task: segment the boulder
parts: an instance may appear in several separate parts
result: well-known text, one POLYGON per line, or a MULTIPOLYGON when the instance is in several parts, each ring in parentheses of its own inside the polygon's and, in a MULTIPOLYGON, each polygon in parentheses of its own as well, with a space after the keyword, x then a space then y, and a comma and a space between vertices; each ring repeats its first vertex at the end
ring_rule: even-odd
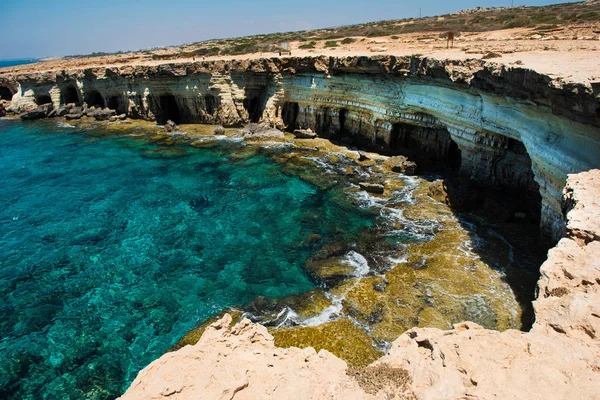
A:
POLYGON ((436 201, 448 204, 449 203, 448 196, 445 185, 443 180, 439 179, 434 181, 429 185, 428 192, 429 197, 436 201))
POLYGON ((177 124, 171 120, 168 120, 165 125, 165 128, 167 132, 171 132, 175 131, 179 128, 177 124))
POLYGON ((4 107, 1 103, 0 106, 0 117, 2 117, 6 115, 6 112, 4 107))
POLYGON ((375 183, 365 182, 359 182, 359 186, 361 189, 366 191, 370 193, 381 194, 383 194, 385 189, 384 185, 375 183))
MULTIPOLYGON (((116 116, 116 110, 108 109, 98 109, 93 112, 93 116, 96 120, 100 121, 109 120, 111 117, 116 116)), ((89 113, 88 111, 88 115, 89 117, 89 113)))
POLYGON ((216 135, 224 135, 225 133, 225 129, 224 127, 219 125, 214 128, 213 133, 216 135))
POLYGON ((126 118, 126 114, 122 114, 118 115, 110 116, 109 121, 113 122, 121 120, 125 120, 126 118))
POLYGON ((56 116, 60 117, 64 116, 69 113, 70 109, 68 106, 62 106, 56 110, 56 116))
POLYGON ((401 173, 408 175, 414 175, 417 169, 417 165, 415 162, 408 160, 408 158, 404 156, 394 156, 386 160, 383 164, 384 167, 394 172, 401 173))
POLYGON ((317 134, 312 131, 313 130, 307 129, 297 129, 293 131, 294 136, 299 139, 313 139, 317 137, 317 134))
POLYGON ((284 133, 277 129, 268 126, 256 124, 250 124, 242 130, 238 132, 238 136, 242 136, 246 140, 256 140, 260 141, 265 140, 284 140, 284 133))
POLYGON ((23 120, 32 120, 46 118, 50 112, 53 108, 52 104, 44 104, 31 111, 20 114, 20 118, 23 120))
POLYGON ((70 112, 63 117, 68 120, 79 119, 83 117, 85 115, 81 112, 70 112))

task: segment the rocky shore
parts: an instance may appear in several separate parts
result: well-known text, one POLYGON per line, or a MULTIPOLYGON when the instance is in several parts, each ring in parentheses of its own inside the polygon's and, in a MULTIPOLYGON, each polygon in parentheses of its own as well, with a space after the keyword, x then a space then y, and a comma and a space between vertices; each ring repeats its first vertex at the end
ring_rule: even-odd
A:
MULTIPOLYGON (((268 330, 245 319, 233 327, 228 315, 208 328, 198 343, 167 354, 143 370, 123 398, 379 398, 464 399, 489 398, 600 398, 600 354, 597 335, 600 329, 600 229, 598 225, 600 180, 600 140, 600 94, 597 85, 565 83, 533 71, 478 60, 442 61, 418 57, 319 57, 198 62, 59 70, 27 73, 0 73, 0 105, 9 113, 19 114, 23 120, 58 117, 116 122, 129 118, 155 121, 173 132, 178 124, 207 123, 233 127, 254 123, 239 133, 246 140, 283 140, 282 130, 292 131, 299 140, 329 139, 387 155, 405 154, 410 158, 384 168, 413 174, 417 166, 424 171, 452 171, 459 184, 449 188, 431 183, 429 198, 441 197, 455 208, 481 206, 501 221, 522 220, 539 224, 542 235, 556 243, 542 267, 535 307, 535 322, 530 332, 488 330, 470 322, 458 324, 451 330, 412 328, 395 340, 386 355, 366 367, 352 367, 325 350, 278 348, 268 330)), ((356 182, 360 189, 378 195, 391 189, 377 182, 356 182)), ((199 148, 208 144, 204 138, 190 144, 199 148)), ((359 162, 368 162, 368 155, 358 153, 359 162)), ((175 141, 169 135, 156 140, 175 141)), ((382 282, 367 282, 374 288, 382 282)))
POLYGON ((36 116, 50 115, 51 111, 39 106, 54 108, 57 114, 71 103, 74 111, 67 114, 74 119, 83 114, 82 104, 93 110, 94 117, 110 118, 125 117, 177 123, 206 123, 236 126, 252 122, 293 130, 310 129, 321 137, 343 139, 360 147, 386 153, 407 155, 419 164, 457 170, 472 189, 481 192, 488 189, 511 193, 514 198, 508 213, 521 212, 539 221, 542 232, 555 241, 561 237, 564 226, 560 205, 560 194, 568 174, 597 167, 600 148, 598 88, 594 85, 568 83, 525 69, 505 66, 481 60, 441 61, 428 58, 383 56, 368 57, 319 57, 190 62, 0 74, 0 92, 10 94, 11 101, 2 100, 7 111, 36 116))
POLYGON ((597 222, 600 209, 597 194, 600 190, 600 169, 569 176, 562 203, 569 229, 557 246, 550 251, 548 260, 543 264, 538 297, 535 302, 536 322, 530 332, 510 330, 503 332, 488 330, 469 322, 457 324, 452 330, 414 328, 401 335, 392 345, 387 354, 367 367, 359 369, 347 367, 346 363, 325 350, 289 348, 277 348, 266 328, 244 320, 232 327, 229 315, 207 328, 199 342, 163 356, 142 370, 122 399, 199 398, 275 398, 320 399, 324 398, 479 399, 497 398, 508 399, 545 399, 600 398, 600 299, 600 227, 597 222))

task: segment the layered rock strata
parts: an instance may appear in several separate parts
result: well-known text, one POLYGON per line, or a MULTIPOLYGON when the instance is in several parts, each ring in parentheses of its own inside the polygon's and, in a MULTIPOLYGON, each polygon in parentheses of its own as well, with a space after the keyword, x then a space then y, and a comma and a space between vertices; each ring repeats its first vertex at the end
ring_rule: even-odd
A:
POLYGON ((437 164, 459 170, 462 176, 478 185, 522 194, 524 198, 541 199, 541 230, 556 240, 562 235, 564 224, 560 207, 560 194, 567 175, 600 166, 600 104, 597 86, 565 84, 529 70, 510 68, 479 60, 443 61, 413 57, 374 56, 338 58, 328 57, 271 59, 164 64, 152 66, 125 66, 0 75, 0 90, 13 95, 9 110, 16 112, 31 111, 41 104, 50 103, 56 108, 68 103, 109 108, 133 118, 143 118, 163 124, 170 120, 176 123, 201 122, 229 126, 258 121, 289 130, 310 128, 320 136, 344 138, 362 147, 390 153, 408 155, 423 166, 437 164))
POLYGON ((359 373, 348 369, 345 363, 324 350, 317 353, 312 349, 276 348, 266 328, 244 320, 232 328, 229 315, 207 329, 198 343, 164 355, 140 372, 122 399, 157 399, 218 398, 363 399, 375 398, 426 399, 571 399, 575 398, 600 399, 600 226, 598 222, 600 215, 600 169, 569 176, 562 201, 567 222, 567 233, 549 253, 548 259, 541 268, 542 276, 539 282, 539 294, 535 303, 536 321, 530 333, 513 330, 500 332, 484 329, 471 322, 459 323, 450 331, 428 328, 413 328, 394 341, 387 354, 359 373))

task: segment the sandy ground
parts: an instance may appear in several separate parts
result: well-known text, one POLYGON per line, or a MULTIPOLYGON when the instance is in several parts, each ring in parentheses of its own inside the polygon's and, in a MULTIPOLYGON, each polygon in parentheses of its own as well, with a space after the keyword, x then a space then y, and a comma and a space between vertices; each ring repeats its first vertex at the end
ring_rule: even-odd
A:
MULTIPOLYGON (((563 81, 585 83, 600 82, 600 24, 566 26, 548 31, 538 31, 528 28, 510 29, 478 33, 459 33, 455 39, 453 48, 447 48, 446 39, 440 37, 440 32, 425 32, 375 38, 355 37, 356 42, 332 48, 323 48, 324 41, 317 42, 315 49, 299 49, 298 47, 306 42, 290 42, 291 56, 298 57, 322 55, 331 56, 370 56, 380 54, 401 56, 418 55, 442 59, 456 59, 481 58, 492 52, 497 54, 488 60, 508 65, 532 69, 563 81)), ((172 49, 173 59, 161 60, 152 60, 149 55, 141 53, 132 53, 110 56, 66 60, 58 59, 39 63, 0 69, 0 74, 13 73, 21 73, 62 69, 135 65, 153 65, 204 60, 252 59, 266 57, 279 57, 278 53, 255 53, 242 55, 187 58, 178 58, 172 49)), ((168 55, 169 48, 160 52, 168 55)))

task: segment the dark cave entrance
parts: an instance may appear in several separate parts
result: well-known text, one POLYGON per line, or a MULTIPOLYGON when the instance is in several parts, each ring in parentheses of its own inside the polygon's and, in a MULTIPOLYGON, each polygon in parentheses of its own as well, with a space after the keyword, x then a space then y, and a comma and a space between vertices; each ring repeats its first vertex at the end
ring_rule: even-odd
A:
POLYGON ((62 104, 69 104, 73 103, 77 105, 80 103, 79 96, 79 95, 75 87, 71 85, 68 85, 62 92, 62 104))
POLYGON ((106 107, 112 110, 115 110, 119 114, 125 113, 126 111, 121 105, 120 96, 109 96, 106 102, 106 107))
POLYGON ((299 128, 298 123, 299 110, 300 110, 298 102, 285 102, 282 108, 281 117, 285 126, 288 131, 292 131, 299 128))
POLYGON ((157 123, 161 125, 166 124, 170 120, 177 124, 183 123, 182 122, 181 114, 175 96, 168 94, 170 95, 161 95, 158 99, 157 105, 155 100, 150 103, 154 103, 155 112, 154 112, 157 123))
POLYGON ((211 94, 208 94, 204 96, 205 109, 207 114, 212 115, 213 115, 216 110, 217 106, 217 100, 215 96, 211 94))
POLYGON ((399 154, 407 156, 418 164, 421 170, 430 171, 446 171, 450 170, 455 171, 459 171, 461 164, 461 152, 457 145, 452 139, 448 131, 442 128, 434 128, 422 127, 405 123, 394 123, 392 127, 390 135, 390 152, 393 154, 399 154))
POLYGON ((36 95, 35 97, 35 101, 37 105, 52 104, 52 100, 50 96, 51 95, 45 94, 41 95, 36 95))
POLYGON ((255 123, 259 122, 266 106, 267 98, 267 87, 262 87, 258 89, 246 89, 246 97, 243 102, 244 107, 248 113, 249 118, 250 122, 255 123))
POLYGON ((332 113, 331 108, 325 107, 319 109, 315 114, 315 128, 318 133, 323 137, 330 138, 338 133, 334 128, 333 123, 332 113))
POLYGON ((348 110, 344 108, 339 111, 339 134, 340 136, 344 136, 347 132, 346 125, 348 113, 348 110))
POLYGON ((85 95, 85 102, 88 106, 89 107, 104 107, 104 99, 101 94, 97 91, 91 91, 85 95))
POLYGON ((4 100, 8 100, 11 101, 13 96, 13 94, 9 88, 0 86, 0 99, 4 100))

